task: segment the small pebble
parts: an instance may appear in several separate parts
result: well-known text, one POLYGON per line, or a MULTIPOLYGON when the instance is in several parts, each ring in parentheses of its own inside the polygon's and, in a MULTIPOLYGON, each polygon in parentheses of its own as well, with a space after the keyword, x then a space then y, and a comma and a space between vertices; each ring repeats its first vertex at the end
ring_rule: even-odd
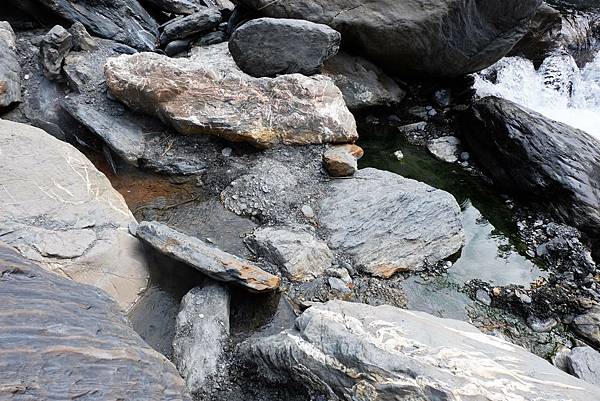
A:
POLYGON ((223 156, 227 157, 231 156, 232 152, 232 148, 228 147, 224 147, 221 152, 223 156))
POLYGON ((403 152, 400 150, 398 150, 394 152, 394 156, 395 156, 397 160, 402 160, 404 157, 403 152))
POLYGON ((308 205, 303 205, 301 209, 302 212, 306 218, 314 218, 315 216, 313 209, 308 205))

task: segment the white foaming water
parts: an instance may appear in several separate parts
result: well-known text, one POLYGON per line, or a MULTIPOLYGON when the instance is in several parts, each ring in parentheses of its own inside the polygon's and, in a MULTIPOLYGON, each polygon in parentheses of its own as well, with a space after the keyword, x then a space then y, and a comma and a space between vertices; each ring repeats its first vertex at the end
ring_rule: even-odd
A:
POLYGON ((504 58, 494 65, 476 75, 475 88, 479 96, 493 95, 507 99, 538 112, 549 118, 562 122, 585 131, 600 140, 600 51, 593 60, 581 69, 577 66, 573 58, 568 55, 555 55, 546 59, 537 71, 531 61, 517 57, 504 58))

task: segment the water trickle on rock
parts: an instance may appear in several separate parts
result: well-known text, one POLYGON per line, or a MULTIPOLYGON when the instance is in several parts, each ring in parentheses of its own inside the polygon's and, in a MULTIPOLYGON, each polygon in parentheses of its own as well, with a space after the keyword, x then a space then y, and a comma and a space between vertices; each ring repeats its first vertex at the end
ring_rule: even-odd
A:
POLYGON ((580 69, 571 55, 563 54, 553 55, 544 60, 540 67, 536 70, 532 61, 517 57, 506 57, 494 65, 475 75, 475 88, 479 96, 493 95, 507 99, 540 113, 547 117, 570 125, 585 131, 600 140, 600 51, 593 60, 580 69))

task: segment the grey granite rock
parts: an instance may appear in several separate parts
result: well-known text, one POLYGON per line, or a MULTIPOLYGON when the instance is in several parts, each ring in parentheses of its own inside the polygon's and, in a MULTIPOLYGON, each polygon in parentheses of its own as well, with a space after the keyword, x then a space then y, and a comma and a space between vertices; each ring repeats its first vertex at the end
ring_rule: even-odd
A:
POLYGON ((375 307, 362 304, 337 301, 332 301, 310 307, 296 321, 294 327, 269 337, 249 340, 241 345, 238 351, 246 362, 256 369, 259 375, 275 383, 284 384, 295 383, 329 399, 377 401, 408 400, 423 401, 444 400, 512 401, 517 400, 541 401, 553 399, 579 401, 588 401, 597 398, 599 388, 566 374, 542 359, 497 337, 485 335, 468 323, 435 317, 429 314, 384 306, 375 307))
POLYGON ((574 331, 581 336, 595 345, 600 346, 600 307, 594 307, 575 318, 572 323, 574 331))
POLYGON ((250 262, 225 252, 200 240, 177 231, 157 222, 141 222, 136 230, 137 237, 160 252, 191 266, 215 280, 237 284, 253 292, 268 292, 276 290, 280 283, 279 277, 270 274, 250 262))
POLYGON ((564 353, 564 367, 566 372, 587 382, 600 387, 600 353, 594 349, 588 346, 582 346, 580 347, 576 347, 564 353))
POLYGON ((346 104, 350 110, 360 110, 366 108, 380 106, 392 106, 399 103, 404 99, 406 92, 400 88, 398 84, 376 65, 361 57, 353 56, 343 52, 340 52, 325 63, 322 73, 326 76, 332 78, 343 94, 346 104))
POLYGON ((229 289, 224 285, 214 282, 209 282, 201 287, 196 287, 189 291, 182 300, 180 310, 177 316, 175 337, 173 341, 173 358, 178 369, 186 381, 188 390, 193 394, 210 393, 210 388, 222 381, 227 374, 224 363, 224 350, 229 334, 230 296, 229 289))
POLYGON ((331 266, 333 258, 333 254, 325 242, 318 239, 312 234, 300 227, 260 227, 246 240, 250 247, 259 255, 278 265, 290 279, 297 281, 309 281, 323 274, 323 272, 331 266))
POLYGON ((5 21, 0 21, 0 53, 3 57, 0 57, 0 107, 5 107, 17 102, 21 102, 21 67, 16 52, 16 38, 13 30, 10 24, 5 21))
POLYGON ((192 14, 200 9, 199 1, 195 0, 146 0, 151 4, 160 10, 169 13, 184 15, 192 14))
POLYGON ((379 277, 389 277, 399 271, 421 270, 425 263, 435 263, 459 251, 464 241, 460 208, 455 199, 450 194, 421 183, 390 172, 368 168, 360 170, 351 178, 332 182, 330 186, 330 193, 321 201, 317 219, 329 234, 329 244, 332 249, 344 251, 353 256, 356 262, 364 271, 379 277))
POLYGON ((4 200, 0 208, 0 233, 3 241, 16 248, 24 257, 38 262, 46 269, 74 280, 99 287, 115 298, 123 308, 128 309, 135 303, 141 292, 146 289, 149 273, 139 241, 128 233, 128 225, 135 221, 123 198, 85 156, 72 146, 53 137, 39 129, 23 124, 0 120, 0 164, 4 168, 0 177, 0 188, 4 200))
POLYGON ((323 63, 336 54, 340 45, 341 37, 339 33, 326 25, 301 20, 274 18, 259 18, 250 21, 235 30, 229 41, 229 49, 238 66, 246 73, 255 77, 274 76, 280 74, 300 73, 306 75, 312 75, 320 72, 323 63))
POLYGON ((449 163, 454 163, 458 161, 458 147, 461 142, 457 137, 453 136, 443 136, 445 137, 436 138, 429 141, 427 145, 428 150, 437 158, 442 161, 449 163))
POLYGON ((0 317, 0 372, 0 399, 19 401, 94 399, 111 400, 150 400, 189 401, 183 382, 172 363, 148 346, 133 330, 123 311, 106 293, 94 287, 77 283, 49 272, 24 259, 4 245, 0 243, 0 302, 2 306, 0 317))
POLYGON ((279 143, 289 144, 334 143, 352 142, 357 139, 355 119, 345 105, 341 93, 331 80, 322 76, 305 77, 299 74, 286 75, 275 78, 253 78, 239 70, 227 49, 227 43, 193 48, 191 58, 174 59, 150 53, 145 53, 108 59, 106 66, 107 83, 112 94, 135 110, 159 117, 183 134, 208 134, 218 136, 228 140, 248 142, 258 147, 269 147, 279 143))
POLYGON ((170 42, 177 39, 183 39, 195 34, 211 30, 217 26, 221 21, 221 13, 215 9, 207 7, 203 7, 196 12, 190 15, 181 18, 177 18, 171 21, 164 26, 160 38, 161 44, 165 45, 170 42))

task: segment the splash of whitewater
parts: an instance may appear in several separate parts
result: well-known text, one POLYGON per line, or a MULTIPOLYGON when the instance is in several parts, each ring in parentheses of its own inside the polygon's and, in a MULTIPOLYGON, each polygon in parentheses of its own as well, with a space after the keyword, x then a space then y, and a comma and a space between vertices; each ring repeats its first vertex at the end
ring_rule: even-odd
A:
POLYGON ((494 65, 476 75, 475 88, 479 96, 495 95, 509 100, 538 112, 549 118, 562 122, 585 131, 600 140, 600 51, 594 60, 580 69, 570 55, 554 55, 547 58, 537 71, 531 61, 517 57, 504 58, 494 65))

